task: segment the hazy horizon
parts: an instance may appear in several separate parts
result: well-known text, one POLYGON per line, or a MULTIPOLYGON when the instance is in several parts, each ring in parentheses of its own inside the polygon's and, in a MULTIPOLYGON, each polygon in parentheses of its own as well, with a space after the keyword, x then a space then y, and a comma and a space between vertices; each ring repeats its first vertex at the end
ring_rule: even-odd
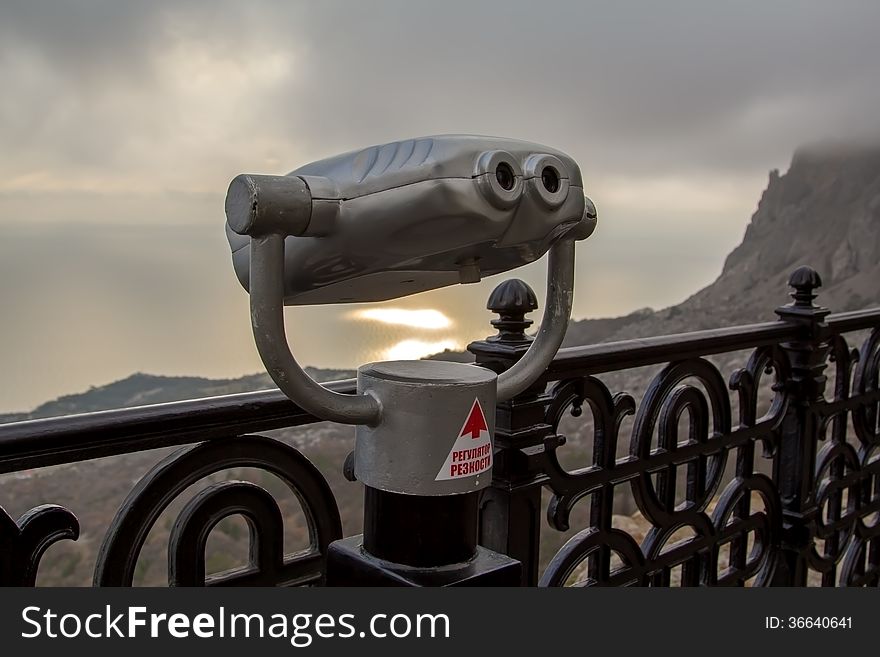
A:
MULTIPOLYGON (((585 2, 427 4, 389 0, 378 4, 252 2, 117 2, 94 0, 80 4, 6 1, 0 9, 0 236, 0 412, 27 411, 43 401, 122 378, 134 372, 226 378, 262 370, 248 326, 247 297, 233 275, 223 231, 223 199, 229 180, 241 171, 282 173, 323 156, 395 139, 450 132, 493 134, 532 140, 565 150, 578 161, 600 217, 598 232, 579 247, 574 317, 618 316, 646 306, 661 308, 680 302, 719 275, 725 255, 739 243, 773 168, 785 171, 797 146, 831 139, 857 143, 880 136, 880 44, 876 38, 880 5, 861 2, 742 2, 730 7, 687 2, 619 6, 585 2)), ((346 368, 397 351, 410 356, 436 345, 459 347, 490 332, 486 298, 502 276, 471 286, 451 288, 378 305, 379 309, 430 310, 438 315, 354 314, 360 307, 293 308, 287 317, 294 352, 303 364, 346 368)), ((526 279, 543 299, 544 261, 510 274, 526 279)))

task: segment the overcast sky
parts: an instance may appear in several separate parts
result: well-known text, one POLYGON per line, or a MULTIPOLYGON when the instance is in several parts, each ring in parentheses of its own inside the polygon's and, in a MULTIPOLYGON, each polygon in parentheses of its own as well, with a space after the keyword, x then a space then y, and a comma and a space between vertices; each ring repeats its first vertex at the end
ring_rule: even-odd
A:
MULTIPOLYGON (((41 401, 138 372, 232 376, 261 369, 249 333, 245 294, 234 280, 222 231, 222 201, 228 181, 240 171, 282 173, 319 157, 390 140, 450 131, 526 138, 560 148, 575 157, 600 211, 600 230, 579 248, 577 317, 615 315, 646 305, 662 307, 679 301, 718 275, 725 255, 740 239, 773 167, 785 169, 796 146, 816 140, 876 138, 880 133, 880 3, 874 2, 614 2, 127 2, 111 1, 51 2, 4 0, 0 11, 0 411, 28 409, 41 401)), ((339 309, 298 310, 289 317, 296 352, 306 364, 344 366, 379 353, 387 341, 409 338, 461 344, 488 331, 484 300, 497 279, 473 287, 421 295, 393 305, 409 308, 437 308, 454 319, 453 329, 420 335, 350 319, 339 309)), ((524 277, 541 291, 543 264, 528 268, 524 277)))

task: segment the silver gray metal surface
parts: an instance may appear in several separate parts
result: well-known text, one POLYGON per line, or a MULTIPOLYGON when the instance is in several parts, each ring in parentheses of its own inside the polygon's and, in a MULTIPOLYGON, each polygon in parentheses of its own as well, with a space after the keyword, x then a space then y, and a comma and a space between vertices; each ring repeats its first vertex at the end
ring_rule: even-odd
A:
POLYGON ((250 265, 253 288, 250 295, 250 306, 253 335, 261 358, 269 374, 282 391, 305 410, 322 419, 350 424, 375 423, 379 421, 381 406, 376 399, 368 395, 345 395, 334 392, 316 382, 304 372, 292 354, 287 340, 283 317, 283 235, 270 234, 251 238, 251 249, 253 253, 250 265))
POLYGON ((466 364, 435 361, 394 361, 362 365, 358 371, 358 392, 378 398, 386 409, 378 425, 356 427, 355 476, 366 485, 382 490, 407 494, 428 496, 462 494, 481 489, 490 484, 494 434, 496 374, 490 370, 466 364))
POLYGON ((283 303, 290 305, 380 301, 462 282, 471 282, 535 261, 568 232, 580 240, 591 231, 595 220, 587 215, 580 169, 570 156, 542 145, 505 138, 459 135, 442 135, 391 143, 345 154, 302 166, 286 176, 241 175, 231 183, 227 199, 227 231, 237 277, 249 289, 251 252, 248 236, 278 231, 285 235, 283 303))
POLYGON ((499 401, 506 401, 526 390, 551 363, 563 341, 568 326, 572 305, 574 288, 575 240, 565 239, 554 244, 550 249, 547 282, 546 304, 540 327, 534 341, 522 358, 506 371, 499 375, 497 385, 497 396, 499 401))

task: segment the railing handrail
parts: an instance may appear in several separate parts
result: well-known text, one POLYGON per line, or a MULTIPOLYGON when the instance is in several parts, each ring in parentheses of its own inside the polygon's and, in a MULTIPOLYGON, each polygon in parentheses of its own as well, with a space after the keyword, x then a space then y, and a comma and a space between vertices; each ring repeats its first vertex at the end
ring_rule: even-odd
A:
MULTIPOLYGON (((53 465, 208 440, 246 433, 301 425, 320 421, 285 397, 277 388, 250 392, 0 424, 0 473, 53 465)), ((561 349, 549 368, 545 380, 555 380, 572 376, 611 372, 687 358, 710 355, 757 347, 798 338, 800 327, 789 322, 777 321, 618 341, 561 349)), ((833 332, 846 332, 870 328, 880 320, 880 308, 832 314, 826 320, 833 332)), ((337 393, 355 393, 356 380, 348 379, 325 384, 337 393)))
POLYGON ((561 349, 548 371, 548 380, 553 380, 561 376, 568 378, 577 373, 588 374, 605 373, 688 358, 717 354, 773 344, 783 340, 794 339, 798 334, 799 328, 787 321, 770 322, 624 340, 561 349))
POLYGON ((828 316, 826 321, 833 331, 841 333, 859 330, 871 329, 875 327, 877 319, 880 318, 880 307, 859 310, 835 313, 828 316))
MULTIPOLYGON (((801 327, 781 319, 775 321, 618 341, 560 349, 556 358, 548 369, 547 380, 555 380, 562 376, 568 378, 577 373, 586 374, 605 373, 688 358, 718 354, 768 345, 798 338, 801 327)), ((826 321, 832 331, 840 333, 873 328, 880 319, 880 308, 831 314, 826 321)))
MULTIPOLYGON (((255 432, 313 423, 319 420, 301 409, 277 389, 263 390, 126 408, 21 421, 0 425, 0 473, 72 462, 255 432)), ((330 389, 341 393, 353 393, 357 382, 353 379, 325 383, 330 389)))

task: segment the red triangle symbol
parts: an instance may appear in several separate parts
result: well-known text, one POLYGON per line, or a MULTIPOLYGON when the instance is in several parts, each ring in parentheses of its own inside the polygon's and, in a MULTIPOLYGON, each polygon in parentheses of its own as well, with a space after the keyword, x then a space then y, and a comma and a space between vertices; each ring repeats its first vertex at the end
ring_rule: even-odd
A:
POLYGON ((459 436, 460 437, 470 434, 473 439, 478 439, 482 431, 489 431, 488 426, 478 399, 475 399, 472 408, 459 436))

